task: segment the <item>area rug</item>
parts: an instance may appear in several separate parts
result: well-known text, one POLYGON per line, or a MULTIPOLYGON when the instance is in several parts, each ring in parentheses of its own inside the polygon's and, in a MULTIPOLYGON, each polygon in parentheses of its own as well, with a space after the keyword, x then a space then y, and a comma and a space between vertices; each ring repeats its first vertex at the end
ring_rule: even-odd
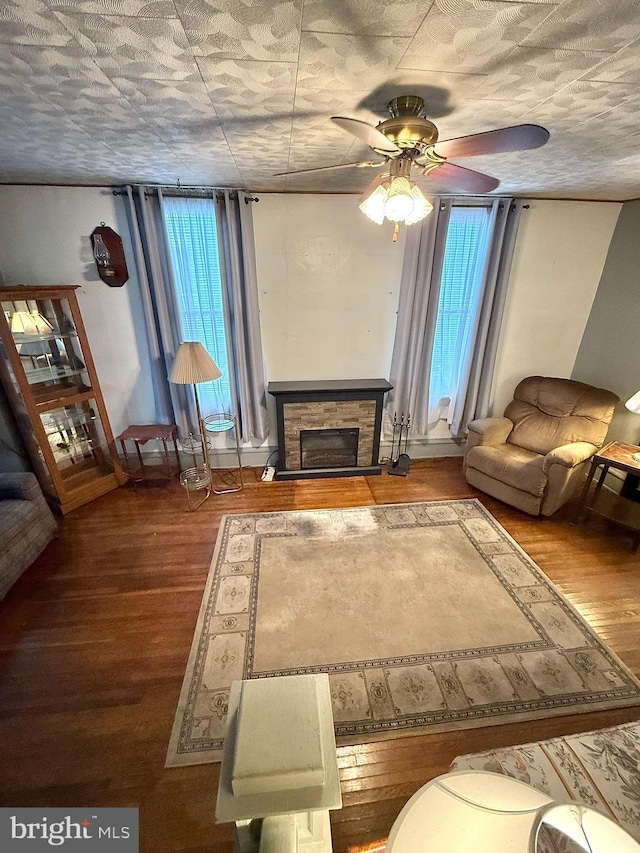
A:
POLYGON ((360 742, 422 731, 448 730, 640 704, 640 684, 478 500, 461 500, 328 510, 229 515, 223 518, 202 603, 167 755, 167 766, 220 761, 230 685, 234 680, 316 672, 329 673, 337 742, 360 742))

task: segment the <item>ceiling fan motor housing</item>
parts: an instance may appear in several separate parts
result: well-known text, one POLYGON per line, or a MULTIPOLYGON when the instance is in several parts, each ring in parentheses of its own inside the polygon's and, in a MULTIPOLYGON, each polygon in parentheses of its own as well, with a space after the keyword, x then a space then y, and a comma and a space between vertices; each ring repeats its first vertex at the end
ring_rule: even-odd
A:
MULTIPOLYGON (((396 98, 389 102, 388 110, 392 117, 378 124, 377 129, 402 150, 413 149, 422 154, 429 145, 434 145, 438 138, 438 129, 432 122, 421 116, 424 109, 424 100, 418 96, 408 95, 396 98)), ((389 152, 380 151, 385 155, 389 157, 389 152)))

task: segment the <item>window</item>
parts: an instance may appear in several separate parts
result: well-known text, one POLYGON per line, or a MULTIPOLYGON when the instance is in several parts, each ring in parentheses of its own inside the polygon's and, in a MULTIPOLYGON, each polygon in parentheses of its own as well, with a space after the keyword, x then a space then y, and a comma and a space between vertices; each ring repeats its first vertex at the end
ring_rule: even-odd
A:
POLYGON ((429 396, 432 418, 446 418, 449 422, 460 383, 463 379, 469 359, 474 327, 479 308, 491 231, 492 220, 490 207, 460 207, 452 206, 445 247, 432 356, 429 396))
POLYGON ((168 196, 164 198, 164 213, 171 259, 177 291, 183 340, 200 341, 221 370, 222 376, 216 381, 197 385, 203 414, 232 410, 227 346, 224 317, 224 307, 215 215, 215 201, 210 198, 185 198, 168 196))

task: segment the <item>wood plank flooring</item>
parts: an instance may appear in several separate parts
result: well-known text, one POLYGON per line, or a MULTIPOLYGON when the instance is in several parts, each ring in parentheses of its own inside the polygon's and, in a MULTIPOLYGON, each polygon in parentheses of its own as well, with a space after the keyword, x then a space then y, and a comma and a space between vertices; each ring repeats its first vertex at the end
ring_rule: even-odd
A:
MULTIPOLYGON (((469 488, 462 475, 460 458, 414 461, 409 477, 379 477, 260 483, 258 473, 248 469, 243 492, 213 497, 195 513, 186 512, 186 499, 178 484, 136 492, 125 486, 62 519, 60 535, 12 589, 0 607, 0 806, 139 806, 142 851, 215 851, 231 853, 232 827, 215 825, 214 808, 218 777, 218 765, 164 769, 165 754, 203 590, 221 516, 226 513, 367 505, 476 496, 480 499, 636 675, 640 676, 640 556, 629 553, 630 535, 600 520, 573 527, 566 511, 551 520, 533 519, 469 488)), ((451 760, 459 754, 640 719, 640 707, 398 739, 338 749, 345 808, 331 815, 335 852, 367 850, 384 840, 404 803, 427 780, 446 771, 451 760)))

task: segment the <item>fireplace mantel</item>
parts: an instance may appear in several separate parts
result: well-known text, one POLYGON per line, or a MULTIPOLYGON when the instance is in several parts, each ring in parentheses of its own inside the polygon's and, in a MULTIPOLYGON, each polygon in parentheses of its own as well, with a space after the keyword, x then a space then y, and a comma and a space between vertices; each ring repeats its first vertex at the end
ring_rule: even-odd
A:
POLYGON ((384 394, 393 388, 385 379, 358 379, 351 380, 293 381, 268 383, 268 392, 276 398, 279 459, 275 479, 293 479, 380 474, 379 449, 384 394), (357 465, 352 466, 309 469, 301 466, 300 432, 322 429, 333 430, 350 427, 359 428, 359 438, 357 465))

